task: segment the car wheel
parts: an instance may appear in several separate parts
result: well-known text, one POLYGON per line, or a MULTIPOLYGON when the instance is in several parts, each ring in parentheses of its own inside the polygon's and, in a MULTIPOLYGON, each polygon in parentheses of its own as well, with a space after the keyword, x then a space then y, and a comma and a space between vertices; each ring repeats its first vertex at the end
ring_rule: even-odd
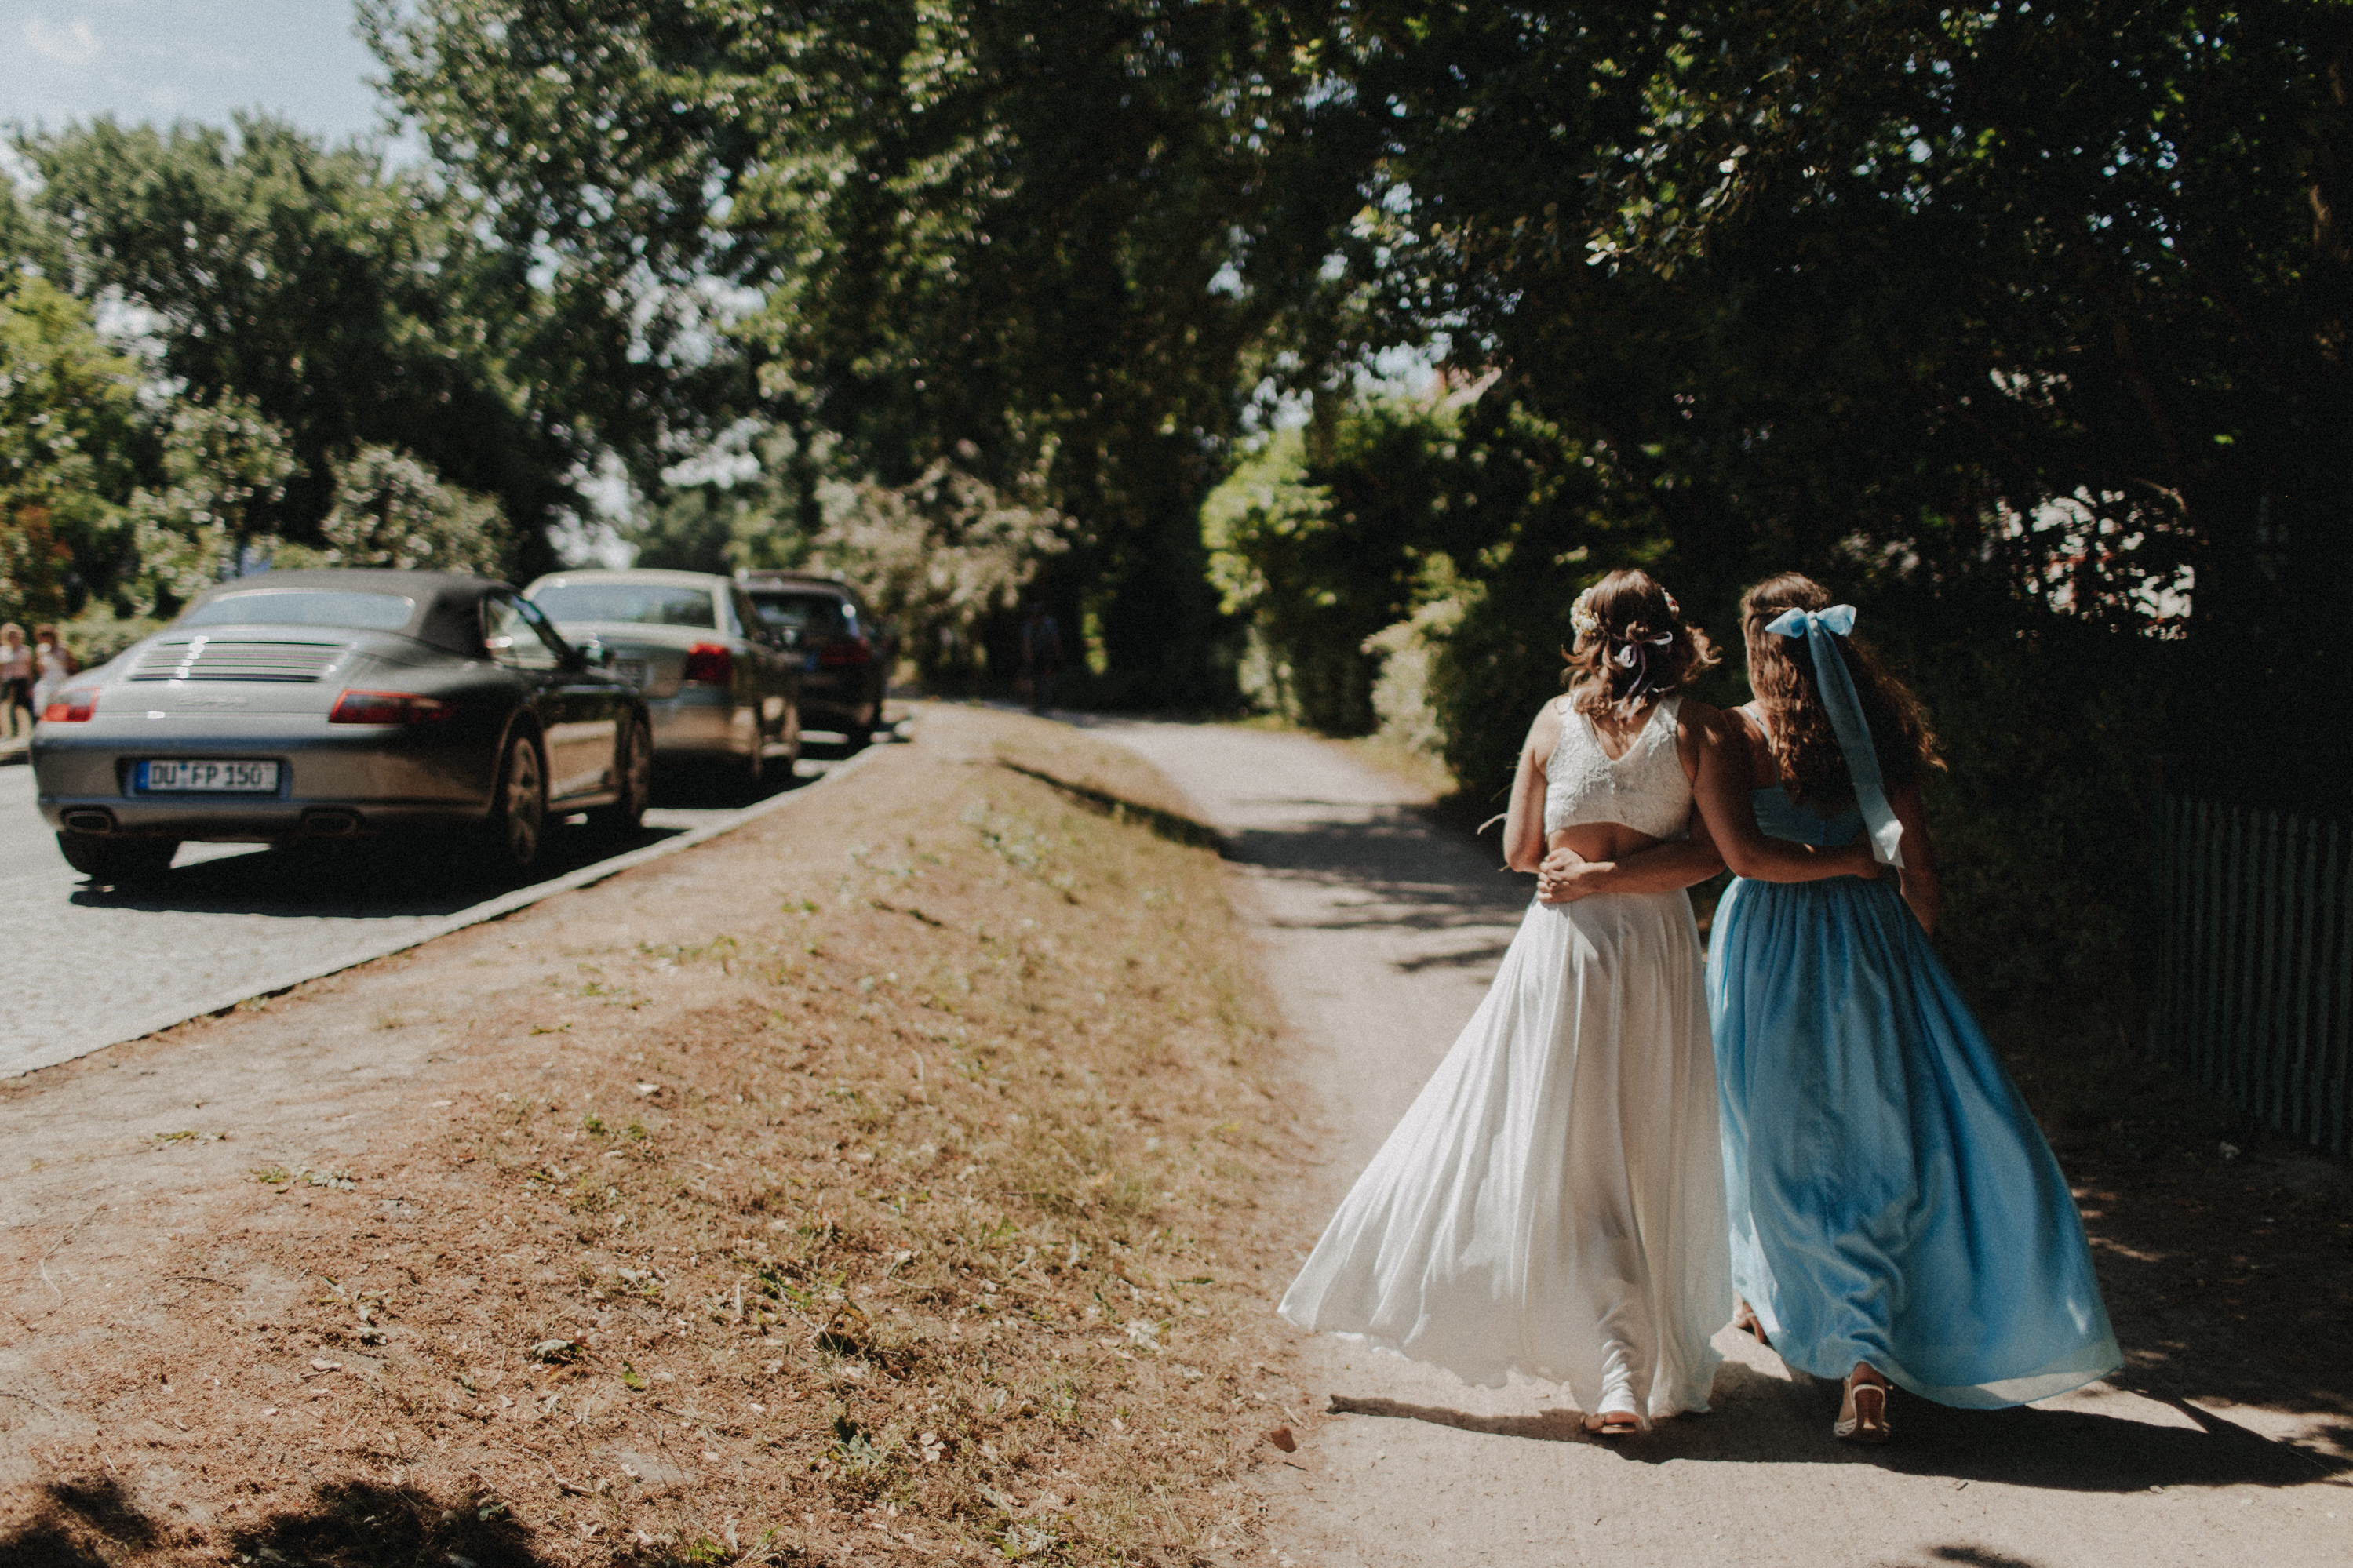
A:
POLYGON ((164 879, 180 842, 166 838, 113 838, 66 830, 56 835, 60 852, 70 866, 98 884, 133 887, 152 885, 164 879))
POLYGON ((483 826, 484 848, 501 870, 523 871, 535 860, 543 837, 547 806, 545 780, 537 746, 528 734, 512 736, 501 766, 490 812, 483 826))
POLYGON ((592 827, 615 837, 625 837, 638 832, 650 800, 653 773, 653 746, 649 727, 642 717, 631 717, 624 726, 615 769, 621 796, 612 805, 592 810, 588 815, 592 827))

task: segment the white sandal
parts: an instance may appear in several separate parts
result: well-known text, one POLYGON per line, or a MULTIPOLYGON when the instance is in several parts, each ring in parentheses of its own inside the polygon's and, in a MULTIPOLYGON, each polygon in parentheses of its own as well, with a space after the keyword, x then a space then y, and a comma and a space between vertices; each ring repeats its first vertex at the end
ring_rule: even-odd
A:
POLYGON ((1862 1363, 1845 1378, 1841 1414, 1833 1427, 1834 1438, 1873 1444, 1888 1442, 1894 1435, 1885 1415, 1889 1386, 1878 1371, 1862 1363))

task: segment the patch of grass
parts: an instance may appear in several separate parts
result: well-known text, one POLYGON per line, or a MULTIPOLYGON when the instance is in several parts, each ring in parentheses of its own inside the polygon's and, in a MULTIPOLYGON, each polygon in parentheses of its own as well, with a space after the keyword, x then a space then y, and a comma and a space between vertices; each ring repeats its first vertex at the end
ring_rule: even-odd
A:
MULTIPOLYGON (((370 1194, 403 1194, 398 1207, 340 1196, 289 1223, 325 1227, 279 1243, 311 1271, 369 1287, 358 1329, 343 1299, 301 1306, 270 1336, 369 1345, 370 1374, 342 1378, 313 1461, 335 1474, 403 1478, 439 1497, 495 1496, 549 1562, 835 1562, 952 1557, 1065 1563, 1186 1563, 1247 1540, 1256 1508, 1240 1481, 1269 1410, 1297 1397, 1275 1381, 1258 1185, 1284 1152, 1284 1113, 1263 1080, 1271 1018, 1211 850, 1151 826, 1185 805, 1128 753, 1055 727, 964 711, 940 749, 893 748, 844 788, 681 857, 498 931, 549 943, 543 970, 451 1025, 470 1093, 401 1152, 365 1163, 370 1194), (526 1033, 571 1023, 560 1068, 526 1033), (594 925, 584 910, 610 908, 594 947, 553 947, 594 925)), ((214 1471, 266 1477, 283 1441, 260 1426, 220 1437, 214 1471)), ((311 1174, 273 1166, 255 1176, 282 1188, 311 1174)))

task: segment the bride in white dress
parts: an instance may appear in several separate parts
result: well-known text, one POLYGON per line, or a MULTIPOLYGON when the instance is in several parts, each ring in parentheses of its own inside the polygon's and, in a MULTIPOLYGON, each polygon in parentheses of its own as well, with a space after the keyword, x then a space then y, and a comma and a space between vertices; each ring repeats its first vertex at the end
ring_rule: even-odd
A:
MULTIPOLYGON (((1694 805, 1694 782, 1712 755, 1717 710, 1678 694, 1715 656, 1663 588, 1642 572, 1617 572, 1588 589, 1575 605, 1570 691, 1537 714, 1520 759, 1505 828, 1506 860, 1515 871, 1546 870, 1546 901, 1531 904, 1487 995, 1404 1117, 1343 1202, 1279 1309, 1302 1329, 1354 1335, 1487 1386, 1516 1374, 1565 1384, 1590 1431, 1615 1436, 1678 1413, 1704 1411, 1719 1357, 1710 1341, 1733 1312, 1715 1080, 1698 936, 1685 889, 1722 864, 1694 805)), ((1767 876, 1797 881, 1833 873, 1822 859, 1796 853, 1767 876)))

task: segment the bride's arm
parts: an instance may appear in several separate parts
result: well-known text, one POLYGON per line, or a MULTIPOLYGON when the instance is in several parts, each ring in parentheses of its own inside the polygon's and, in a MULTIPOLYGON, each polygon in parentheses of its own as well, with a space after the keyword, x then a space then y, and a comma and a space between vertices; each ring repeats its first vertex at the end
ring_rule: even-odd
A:
POLYGON ((1694 809, 1685 838, 1658 843, 1614 860, 1587 860, 1566 849, 1554 851, 1546 858, 1539 876, 1538 899, 1545 903, 1564 903, 1598 894, 1646 893, 1679 890, 1706 879, 1723 868, 1724 863, 1703 816, 1694 809))
POLYGON ((1753 803, 1754 764, 1745 730, 1732 715, 1725 715, 1704 735, 1694 791, 1696 805, 1727 867, 1738 877, 1769 882, 1800 882, 1842 876, 1872 877, 1877 873, 1867 839, 1838 847, 1811 846, 1767 837, 1757 827, 1753 803))
POLYGON ((1519 758, 1503 836, 1506 867, 1519 872, 1536 872, 1545 856, 1544 812, 1546 785, 1545 767, 1561 734, 1561 721, 1555 702, 1547 702, 1534 721, 1519 758))
MULTIPOLYGON (((1715 875, 1725 865, 1705 821, 1694 805, 1683 839, 1660 842, 1611 860, 1588 860, 1565 848, 1547 854, 1539 874, 1538 897, 1541 902, 1558 904, 1598 894, 1664 892, 1683 889, 1715 875)), ((1679 707, 1676 736, 1678 758, 1687 776, 1696 781, 1704 738, 1719 720, 1718 710, 1687 698, 1679 707)))

